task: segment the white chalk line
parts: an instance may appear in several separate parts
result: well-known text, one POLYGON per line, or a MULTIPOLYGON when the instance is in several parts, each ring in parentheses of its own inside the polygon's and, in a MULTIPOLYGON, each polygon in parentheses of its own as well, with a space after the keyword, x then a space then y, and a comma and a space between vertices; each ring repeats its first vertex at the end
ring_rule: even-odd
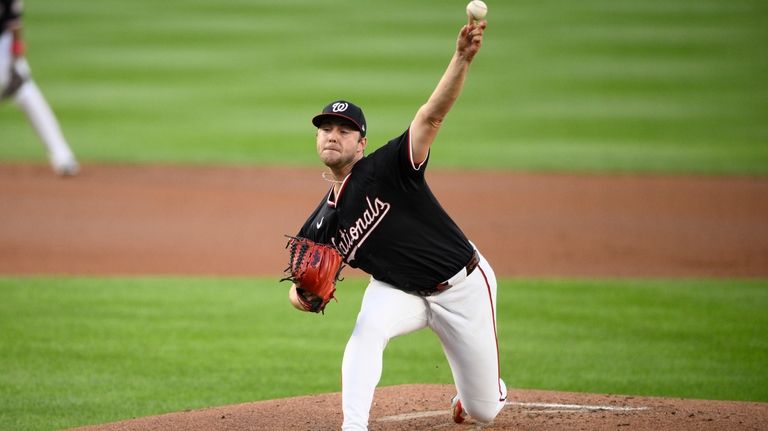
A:
POLYGON ((404 421, 414 419, 424 418, 438 416, 446 415, 450 414, 450 410, 441 410, 437 411, 427 411, 419 412, 407 413, 396 415, 383 417, 376 420, 378 422, 393 422, 404 421))
MULTIPOLYGON (((569 404, 518 402, 508 401, 506 405, 526 408, 538 412, 548 412, 552 413, 561 412, 586 411, 610 411, 625 412, 649 410, 649 407, 610 406, 600 405, 591 405, 569 404)), ((407 413, 383 417, 376 420, 378 422, 398 422, 445 415, 450 415, 450 410, 438 410, 434 411, 428 411, 407 413)))
POLYGON ((508 401, 506 405, 510 405, 529 408, 537 408, 547 410, 574 411, 639 411, 648 410, 648 407, 609 406, 593 405, 566 404, 550 403, 536 403, 516 402, 508 401))

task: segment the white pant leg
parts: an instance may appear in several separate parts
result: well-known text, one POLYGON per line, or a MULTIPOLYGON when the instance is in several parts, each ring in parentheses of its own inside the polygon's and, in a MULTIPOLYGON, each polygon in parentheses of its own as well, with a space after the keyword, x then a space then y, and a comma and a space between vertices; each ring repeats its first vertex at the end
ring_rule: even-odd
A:
POLYGON ((343 431, 360 430, 367 430, 370 410, 375 390, 382 373, 383 351, 391 338, 425 328, 427 323, 427 307, 423 298, 405 293, 381 281, 371 279, 363 298, 361 308, 352 334, 345 349, 342 366, 342 402, 344 421, 342 427, 343 431))
POLYGON ((500 366, 496 327, 496 296, 497 286, 494 272, 486 260, 480 255, 480 263, 473 273, 463 281, 440 294, 427 298, 431 312, 429 325, 439 336, 451 368, 462 406, 470 416, 481 422, 491 422, 504 406, 506 401, 506 387, 500 377, 500 366))
POLYGON ((5 90, 11 79, 11 63, 12 59, 11 52, 11 48, 12 36, 9 30, 0 35, 0 94, 5 90))
POLYGON ((15 96, 15 102, 26 115, 36 132, 47 148, 51 161, 55 167, 62 164, 74 163, 74 156, 61 131, 59 124, 46 100, 33 80, 30 79, 20 87, 15 96))

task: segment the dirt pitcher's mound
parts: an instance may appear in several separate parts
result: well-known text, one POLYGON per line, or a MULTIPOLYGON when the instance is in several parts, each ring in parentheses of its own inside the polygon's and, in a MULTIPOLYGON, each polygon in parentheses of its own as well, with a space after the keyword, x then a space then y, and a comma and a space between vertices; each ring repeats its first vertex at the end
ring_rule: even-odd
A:
MULTIPOLYGON (((471 419, 460 425, 453 423, 450 414, 450 399, 454 394, 452 385, 404 385, 377 389, 369 427, 370 431, 485 430, 489 431, 592 430, 715 431, 756 431, 768 429, 768 403, 693 400, 521 390, 510 390, 508 404, 492 425, 482 426, 471 419)), ((146 430, 185 431, 283 430, 304 431, 339 430, 341 425, 341 394, 328 394, 266 401, 169 414, 76 429, 80 431, 142 431, 146 430)))

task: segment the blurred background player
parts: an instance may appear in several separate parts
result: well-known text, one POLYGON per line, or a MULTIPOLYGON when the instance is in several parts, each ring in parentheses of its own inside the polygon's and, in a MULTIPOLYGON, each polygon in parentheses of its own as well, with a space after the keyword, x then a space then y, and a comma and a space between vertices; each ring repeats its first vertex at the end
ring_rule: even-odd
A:
POLYGON ((78 164, 62 133, 58 122, 51 109, 38 87, 32 79, 29 66, 24 57, 25 51, 25 45, 22 36, 22 0, 0 0, 0 101, 11 98, 25 114, 47 149, 50 162, 55 172, 62 176, 71 176, 77 174, 79 170, 78 164))

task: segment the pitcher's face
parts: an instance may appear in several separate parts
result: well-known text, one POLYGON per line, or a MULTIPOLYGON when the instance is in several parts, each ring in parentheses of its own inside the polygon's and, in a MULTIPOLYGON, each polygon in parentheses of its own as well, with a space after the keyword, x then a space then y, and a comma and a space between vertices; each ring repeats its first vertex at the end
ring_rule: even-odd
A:
POLYGON ((316 140, 317 152, 322 162, 327 166, 331 168, 339 168, 353 163, 363 156, 366 140, 351 122, 340 119, 330 119, 323 122, 317 130, 316 140))

